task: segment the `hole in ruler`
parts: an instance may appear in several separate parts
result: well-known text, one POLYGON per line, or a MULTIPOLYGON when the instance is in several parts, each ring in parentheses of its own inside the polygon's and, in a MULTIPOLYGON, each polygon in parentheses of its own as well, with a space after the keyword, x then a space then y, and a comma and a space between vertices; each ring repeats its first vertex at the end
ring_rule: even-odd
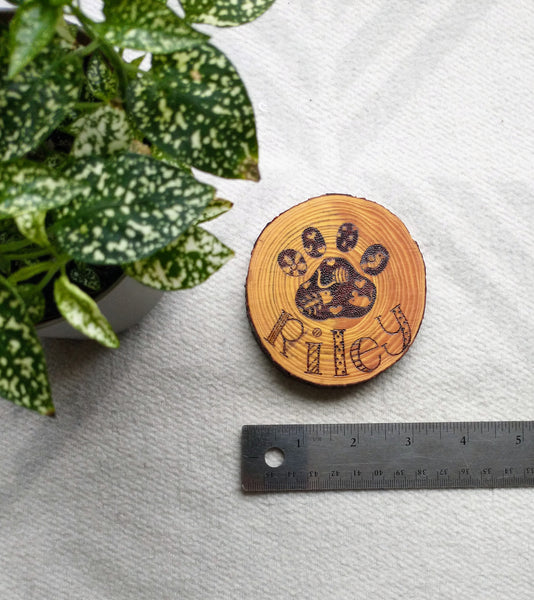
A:
POLYGON ((284 453, 281 449, 276 447, 272 447, 266 451, 264 456, 266 464, 270 467, 273 468, 279 467, 283 464, 285 457, 284 453))

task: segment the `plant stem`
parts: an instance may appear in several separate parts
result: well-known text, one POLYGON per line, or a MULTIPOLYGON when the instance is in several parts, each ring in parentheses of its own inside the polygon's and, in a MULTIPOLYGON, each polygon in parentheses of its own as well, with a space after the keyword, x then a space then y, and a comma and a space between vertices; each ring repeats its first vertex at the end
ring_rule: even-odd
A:
POLYGON ((89 55, 93 52, 100 47, 101 43, 99 39, 94 39, 90 44, 86 46, 82 46, 76 50, 71 53, 74 55, 83 57, 89 55))
POLYGON ((21 253, 3 254, 2 257, 11 260, 15 260, 20 261, 29 259, 38 258, 42 257, 46 255, 51 255, 51 248, 42 248, 40 249, 21 253))
POLYGON ((52 270, 55 272, 63 265, 67 263, 71 258, 66 255, 62 255, 56 260, 45 261, 22 268, 17 271, 8 277, 8 281, 12 284, 27 280, 41 273, 52 270))
MULTIPOLYGON (((50 269, 37 285, 36 288, 36 292, 39 292, 43 290, 46 285, 47 285, 57 272, 60 267, 59 268, 59 264, 56 268, 52 269, 50 269)), ((61 267, 64 268, 63 264, 61 267)))
POLYGON ((33 242, 27 239, 17 241, 4 243, 0 244, 0 255, 6 253, 16 252, 20 250, 33 243, 33 242))

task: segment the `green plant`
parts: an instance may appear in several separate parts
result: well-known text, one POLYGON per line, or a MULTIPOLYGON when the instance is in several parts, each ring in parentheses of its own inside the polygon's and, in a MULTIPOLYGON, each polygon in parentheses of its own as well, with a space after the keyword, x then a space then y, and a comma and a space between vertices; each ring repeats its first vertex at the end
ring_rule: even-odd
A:
POLYGON ((166 290, 185 289, 203 281, 230 258, 233 252, 198 224, 229 210, 231 203, 216 198, 214 188, 197 180, 191 168, 226 178, 258 180, 256 132, 253 111, 246 89, 233 65, 194 24, 229 26, 244 23, 262 14, 275 0, 182 0, 183 17, 159 0, 104 0, 102 22, 92 20, 76 0, 24 0, 18 3, 12 19, 0 24, 0 396, 46 415, 54 412, 44 355, 34 325, 42 320, 48 294, 62 316, 77 329, 106 346, 116 347, 119 341, 88 291, 98 287, 100 266, 120 265, 127 274, 150 286, 166 290), (127 62, 123 50, 136 50, 139 57, 127 62), (152 63, 149 69, 140 68, 145 57, 152 63))

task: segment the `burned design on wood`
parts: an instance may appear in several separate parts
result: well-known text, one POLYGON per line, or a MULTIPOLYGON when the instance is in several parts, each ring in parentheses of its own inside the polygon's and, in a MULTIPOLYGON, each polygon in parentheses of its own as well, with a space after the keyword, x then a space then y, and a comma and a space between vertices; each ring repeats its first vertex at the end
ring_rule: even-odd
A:
POLYGON ((419 329, 424 312, 426 289, 425 267, 419 248, 400 219, 377 203, 347 195, 327 194, 296 205, 278 216, 261 233, 252 251, 246 286, 247 310, 252 327, 260 346, 283 371, 304 381, 321 386, 343 386, 368 380, 397 362, 407 351, 419 329))
MULTIPOLYGON (((298 287, 295 297, 296 306, 302 314, 312 319, 320 321, 333 318, 361 318, 371 310, 376 300, 377 292, 375 284, 359 272, 352 262, 351 255, 358 244, 358 229, 354 224, 346 222, 339 227, 336 238, 336 246, 339 251, 347 254, 347 258, 336 256, 328 256, 322 260, 311 276, 298 287)), ((360 261, 360 268, 363 273, 372 276, 379 275, 387 266, 390 257, 387 250, 382 244, 373 244, 364 251, 360 261)), ((277 261, 284 274, 295 277, 303 277, 309 269, 302 252, 291 249, 286 249, 279 253, 277 261)), ((303 230, 302 237, 304 251, 309 258, 314 259, 322 258, 328 249, 323 236, 317 228, 310 226, 303 230)))

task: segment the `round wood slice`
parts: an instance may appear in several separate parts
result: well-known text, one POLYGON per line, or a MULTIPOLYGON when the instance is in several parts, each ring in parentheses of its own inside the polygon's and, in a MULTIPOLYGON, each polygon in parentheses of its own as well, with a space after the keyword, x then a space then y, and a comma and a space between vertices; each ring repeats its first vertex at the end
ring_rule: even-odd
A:
POLYGON ((248 316, 260 346, 282 370, 302 380, 321 386, 343 386, 368 380, 395 363, 406 353, 418 332, 424 313, 426 293, 425 265, 418 246, 400 220, 381 205, 361 198, 332 194, 311 199, 288 210, 269 223, 259 237, 252 252, 246 286, 248 316))

